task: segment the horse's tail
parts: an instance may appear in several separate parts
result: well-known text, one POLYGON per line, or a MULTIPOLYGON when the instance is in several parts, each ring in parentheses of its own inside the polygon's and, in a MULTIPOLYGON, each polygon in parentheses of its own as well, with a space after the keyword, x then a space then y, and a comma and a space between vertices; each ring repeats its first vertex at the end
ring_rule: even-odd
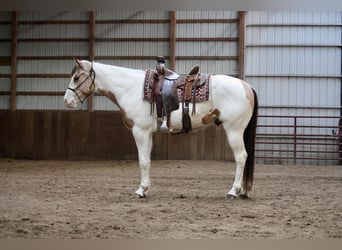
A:
POLYGON ((257 124, 258 104, 258 100, 256 92, 252 89, 254 96, 254 106, 252 116, 244 132, 244 143, 248 156, 245 165, 243 179, 244 177, 244 187, 246 191, 248 191, 252 190, 253 180, 254 171, 255 157, 255 144, 256 130, 257 124))

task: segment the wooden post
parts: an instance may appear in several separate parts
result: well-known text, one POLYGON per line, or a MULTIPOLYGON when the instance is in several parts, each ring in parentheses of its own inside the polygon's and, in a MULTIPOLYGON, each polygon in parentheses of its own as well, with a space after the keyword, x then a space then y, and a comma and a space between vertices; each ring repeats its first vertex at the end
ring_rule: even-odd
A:
POLYGON ((239 11, 239 48, 238 65, 239 69, 238 75, 240 79, 245 79, 245 36, 245 20, 246 12, 244 11, 239 11))
POLYGON ((18 26, 17 17, 17 12, 13 10, 12 15, 12 33, 11 62, 11 91, 10 106, 10 110, 15 112, 16 108, 16 93, 17 73, 17 24, 18 26))
MULTIPOLYGON (((90 61, 94 61, 95 56, 94 53, 94 49, 95 37, 94 33, 95 29, 95 13, 94 11, 90 11, 89 14, 89 59, 90 61)), ((92 93, 88 98, 88 110, 89 112, 93 112, 94 111, 93 102, 94 96, 92 93)))
POLYGON ((176 70, 175 67, 176 49, 176 12, 174 11, 170 11, 170 65, 170 69, 175 71, 176 70))

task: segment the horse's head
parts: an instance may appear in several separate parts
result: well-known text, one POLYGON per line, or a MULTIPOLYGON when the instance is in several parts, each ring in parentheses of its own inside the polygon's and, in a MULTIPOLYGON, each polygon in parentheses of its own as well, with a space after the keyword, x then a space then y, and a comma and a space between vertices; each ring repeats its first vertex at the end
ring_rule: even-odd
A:
POLYGON ((71 80, 65 93, 64 98, 64 102, 66 106, 71 108, 75 108, 79 102, 83 103, 86 98, 94 92, 95 88, 95 72, 92 63, 88 61, 82 61, 75 59, 76 65, 73 69, 71 73, 71 80))

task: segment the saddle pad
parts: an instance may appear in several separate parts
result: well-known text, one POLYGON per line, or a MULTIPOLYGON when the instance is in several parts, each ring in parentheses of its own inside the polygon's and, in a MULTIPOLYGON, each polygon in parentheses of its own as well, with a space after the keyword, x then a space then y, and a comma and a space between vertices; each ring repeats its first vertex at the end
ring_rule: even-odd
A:
MULTIPOLYGON (((149 101, 151 104, 152 98, 153 87, 155 79, 154 77, 157 72, 156 70, 148 69, 146 72, 144 83, 143 94, 143 99, 149 101)), ((200 86, 197 87, 195 91, 196 91, 196 102, 205 102, 209 100, 209 89, 210 75, 203 75, 205 74, 201 75, 206 78, 205 83, 200 86)), ((177 88, 178 99, 180 103, 181 101, 182 103, 184 96, 184 89, 182 88, 177 88)))
MULTIPOLYGON (((205 102, 209 100, 209 84, 211 75, 206 75, 202 74, 202 77, 205 77, 205 82, 199 86, 195 88, 195 96, 196 100, 195 101, 196 103, 201 102, 205 102)), ((178 87, 177 90, 178 98, 179 102, 183 102, 184 100, 184 87, 178 87)))
POLYGON ((153 87, 155 79, 155 77, 154 77, 157 73, 157 71, 155 70, 149 69, 145 71, 147 72, 146 73, 144 82, 143 95, 143 100, 148 100, 151 104, 152 100, 152 97, 153 87))

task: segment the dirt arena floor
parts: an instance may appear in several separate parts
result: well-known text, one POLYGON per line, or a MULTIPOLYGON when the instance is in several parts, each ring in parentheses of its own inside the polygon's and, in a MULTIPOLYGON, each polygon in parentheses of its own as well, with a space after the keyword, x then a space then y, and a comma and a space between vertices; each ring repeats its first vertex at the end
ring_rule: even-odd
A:
POLYGON ((329 239, 342 237, 342 166, 295 166, 257 165, 253 190, 249 199, 226 199, 225 195, 232 184, 235 168, 234 163, 219 161, 153 161, 151 174, 152 182, 151 190, 146 199, 140 199, 133 195, 141 179, 137 161, 106 161, 102 162, 68 161, 39 161, 0 159, 0 239, 18 238, 49 239, 121 238, 128 239, 229 239, 233 238, 244 239, 276 238, 287 239, 329 239))

